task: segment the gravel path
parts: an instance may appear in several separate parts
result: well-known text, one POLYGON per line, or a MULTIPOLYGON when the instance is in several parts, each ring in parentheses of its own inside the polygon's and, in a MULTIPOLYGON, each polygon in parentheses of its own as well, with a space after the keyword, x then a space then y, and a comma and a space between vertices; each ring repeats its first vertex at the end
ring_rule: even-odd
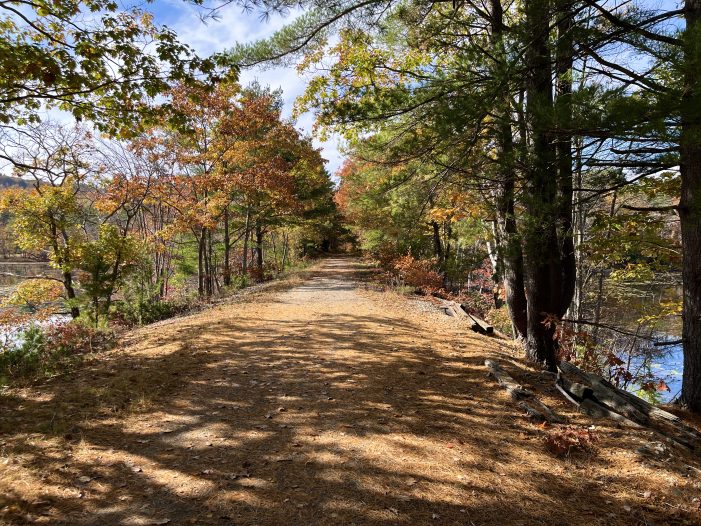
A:
POLYGON ((5 391, 2 396, 0 431, 0 524, 105 525, 367 525, 574 524, 697 523, 700 517, 692 501, 701 485, 679 466, 638 460, 633 452, 642 433, 598 427, 596 452, 556 460, 542 445, 548 430, 534 424, 485 377, 483 358, 496 355, 516 376, 581 428, 590 425, 556 399, 539 374, 514 359, 508 347, 470 333, 450 318, 415 308, 405 297, 371 290, 363 285, 365 269, 356 259, 338 258, 322 261, 301 284, 277 287, 206 311, 135 331, 128 336, 120 349, 104 354, 76 372, 38 386, 5 391))

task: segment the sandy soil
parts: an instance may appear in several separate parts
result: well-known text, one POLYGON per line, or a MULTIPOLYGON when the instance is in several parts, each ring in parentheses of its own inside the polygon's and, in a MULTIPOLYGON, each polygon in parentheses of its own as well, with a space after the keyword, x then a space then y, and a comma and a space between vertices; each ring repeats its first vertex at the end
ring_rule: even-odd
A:
POLYGON ((569 418, 571 426, 585 428, 593 423, 572 412, 550 387, 547 376, 522 364, 509 345, 478 336, 419 301, 375 290, 363 278, 364 267, 356 260, 336 257, 314 267, 303 282, 284 284, 190 316, 161 323, 128 334, 119 349, 96 357, 76 372, 34 386, 9 390, 0 395, 0 524, 105 525, 299 525, 700 524, 701 473, 698 462, 663 444, 652 454, 639 453, 637 448, 653 439, 648 432, 596 425, 594 450, 558 459, 546 450, 543 439, 553 430, 531 422, 488 377, 482 364, 485 357, 497 357, 516 378, 569 418))

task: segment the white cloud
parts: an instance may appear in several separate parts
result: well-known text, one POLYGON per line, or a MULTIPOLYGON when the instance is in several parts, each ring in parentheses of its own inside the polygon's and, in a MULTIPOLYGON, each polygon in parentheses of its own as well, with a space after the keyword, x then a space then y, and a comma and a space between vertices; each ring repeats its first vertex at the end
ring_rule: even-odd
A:
MULTIPOLYGON (((201 21, 199 15, 201 11, 197 8, 180 0, 166 0, 154 4, 151 8, 154 12, 156 23, 166 25, 175 31, 181 41, 190 45, 201 55, 208 55, 230 49, 238 42, 249 42, 265 38, 293 20, 298 13, 293 11, 286 16, 272 15, 264 20, 255 11, 245 11, 236 6, 230 6, 220 11, 218 20, 201 21)), ((290 119, 295 99, 304 92, 305 82, 292 67, 278 67, 267 69, 258 68, 242 71, 240 79, 241 83, 245 85, 255 80, 274 89, 282 88, 284 101, 283 116, 290 119)), ((322 149, 322 156, 328 161, 327 168, 332 174, 342 165, 343 157, 339 150, 339 138, 334 137, 324 142, 314 139, 314 145, 322 149)), ((312 113, 306 113, 297 118, 296 127, 307 134, 311 134, 314 119, 312 113)))

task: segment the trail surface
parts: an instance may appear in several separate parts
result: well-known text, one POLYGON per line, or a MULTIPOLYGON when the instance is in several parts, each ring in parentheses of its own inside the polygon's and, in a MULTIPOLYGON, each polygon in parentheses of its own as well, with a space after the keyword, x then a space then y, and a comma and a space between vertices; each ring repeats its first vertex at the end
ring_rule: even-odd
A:
POLYGON ((153 325, 129 334, 119 349, 99 356, 76 372, 33 387, 8 390, 0 396, 0 524, 105 525, 307 525, 698 524, 701 518, 693 497, 701 494, 700 472, 679 462, 643 458, 634 451, 647 438, 644 432, 597 427, 594 451, 559 460, 545 449, 543 439, 549 431, 534 424, 487 378, 482 362, 488 356, 499 358, 514 376, 570 418, 572 426, 590 426, 556 398, 544 376, 519 362, 509 347, 471 333, 452 319, 422 309, 419 302, 364 285, 364 268, 356 259, 336 258, 319 263, 301 282, 282 285, 190 316, 153 325))

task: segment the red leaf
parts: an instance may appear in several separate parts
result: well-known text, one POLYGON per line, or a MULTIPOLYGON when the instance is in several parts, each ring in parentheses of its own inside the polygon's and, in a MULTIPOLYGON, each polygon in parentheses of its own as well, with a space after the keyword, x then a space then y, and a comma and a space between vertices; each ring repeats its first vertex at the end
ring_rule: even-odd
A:
POLYGON ((656 387, 657 391, 668 391, 669 393, 670 389, 669 386, 662 380, 660 379, 658 382, 656 387))

